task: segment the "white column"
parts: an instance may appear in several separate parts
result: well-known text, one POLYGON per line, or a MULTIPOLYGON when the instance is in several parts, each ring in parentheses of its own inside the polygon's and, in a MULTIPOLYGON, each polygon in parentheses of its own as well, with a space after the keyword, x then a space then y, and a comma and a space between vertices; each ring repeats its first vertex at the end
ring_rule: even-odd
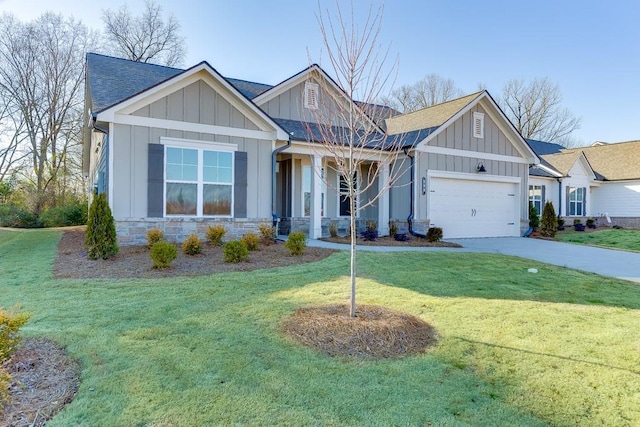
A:
POLYGON ((322 216, 321 205, 322 180, 321 176, 322 170, 322 156, 316 155, 311 155, 311 190, 310 221, 309 238, 316 239, 322 237, 322 231, 321 220, 322 216))
POLYGON ((378 171, 378 191, 380 195, 378 199, 378 229, 380 237, 389 235, 389 217, 390 213, 389 196, 389 190, 388 186, 389 180, 389 163, 380 163, 378 171))

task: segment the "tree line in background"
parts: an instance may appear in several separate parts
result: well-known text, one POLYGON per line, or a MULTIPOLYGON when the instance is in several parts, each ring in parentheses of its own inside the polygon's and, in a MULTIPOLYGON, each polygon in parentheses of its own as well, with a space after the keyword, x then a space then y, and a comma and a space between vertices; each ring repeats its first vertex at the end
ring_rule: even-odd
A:
MULTIPOLYGON (((49 11, 32 22, 22 22, 7 12, 0 17, 0 226, 36 227, 41 226, 67 225, 86 221, 87 193, 92 185, 82 173, 82 133, 84 98, 85 53, 89 51, 99 52, 136 61, 172 66, 181 66, 186 53, 186 43, 180 32, 180 25, 174 16, 165 16, 162 7, 153 0, 147 0, 141 15, 133 16, 127 6, 103 10, 102 17, 104 28, 102 33, 88 28, 81 22, 49 11)), ((522 80, 511 80, 505 84, 502 95, 497 101, 505 113, 525 138, 571 143, 571 132, 579 128, 580 120, 562 106, 562 97, 558 86, 546 78, 538 78, 528 83, 522 80)), ((379 100, 405 113, 457 98, 463 94, 453 81, 435 74, 429 74, 416 83, 399 87, 379 100)))

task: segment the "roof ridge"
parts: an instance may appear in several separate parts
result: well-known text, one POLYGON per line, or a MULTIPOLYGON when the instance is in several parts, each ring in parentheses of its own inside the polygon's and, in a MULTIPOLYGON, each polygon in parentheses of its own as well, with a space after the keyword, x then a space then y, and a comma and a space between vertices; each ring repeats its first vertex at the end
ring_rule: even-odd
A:
POLYGON ((265 83, 258 82, 250 80, 242 79, 233 77, 225 76, 225 79, 238 81, 240 82, 244 82, 248 83, 261 85, 266 86, 274 87, 273 85, 265 83))
POLYGON ((106 58, 133 63, 141 64, 146 66, 150 66, 179 71, 185 71, 185 69, 183 68, 172 67, 153 63, 147 62, 136 61, 129 59, 100 53, 94 52, 87 52, 86 54, 87 58, 89 55, 100 56, 106 58))
POLYGON ((407 113, 402 113, 402 116, 407 116, 422 112, 436 107, 440 107, 449 103, 455 102, 465 98, 474 96, 476 97, 480 95, 484 90, 476 92, 446 101, 426 107, 407 113))

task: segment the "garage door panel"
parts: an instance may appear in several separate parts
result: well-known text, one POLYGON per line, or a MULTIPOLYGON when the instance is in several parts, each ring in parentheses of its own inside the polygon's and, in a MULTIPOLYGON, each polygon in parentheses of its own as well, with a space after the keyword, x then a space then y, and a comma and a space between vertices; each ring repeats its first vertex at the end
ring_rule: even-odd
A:
POLYGON ((442 227, 445 238, 477 237, 519 236, 519 228, 518 184, 507 182, 481 181, 447 178, 438 178, 432 177, 430 181, 429 202, 429 217, 432 225, 442 227))

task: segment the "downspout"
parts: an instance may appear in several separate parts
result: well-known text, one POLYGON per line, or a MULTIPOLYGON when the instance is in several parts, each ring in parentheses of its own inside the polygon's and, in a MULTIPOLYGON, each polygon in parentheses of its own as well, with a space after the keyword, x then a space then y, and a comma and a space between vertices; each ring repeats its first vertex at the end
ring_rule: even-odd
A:
POLYGON ((559 188, 558 193, 559 193, 558 204, 558 210, 557 217, 559 218, 561 217, 562 205, 562 178, 556 178, 556 179, 559 184, 559 188))
POLYGON ((277 163, 276 159, 277 155, 285 150, 291 146, 292 140, 293 132, 291 132, 288 140, 286 145, 280 147, 273 150, 272 155, 272 223, 273 227, 277 227, 278 220, 276 204, 276 169, 277 163))
POLYGON ((422 238, 426 238, 425 234, 418 233, 413 230, 413 225, 412 225, 414 214, 413 216, 414 208, 414 168, 415 170, 414 161, 414 156, 410 155, 407 148, 402 148, 405 154, 410 160, 410 172, 411 176, 410 185, 410 213, 407 219, 408 225, 408 229, 409 233, 413 236, 422 238))

